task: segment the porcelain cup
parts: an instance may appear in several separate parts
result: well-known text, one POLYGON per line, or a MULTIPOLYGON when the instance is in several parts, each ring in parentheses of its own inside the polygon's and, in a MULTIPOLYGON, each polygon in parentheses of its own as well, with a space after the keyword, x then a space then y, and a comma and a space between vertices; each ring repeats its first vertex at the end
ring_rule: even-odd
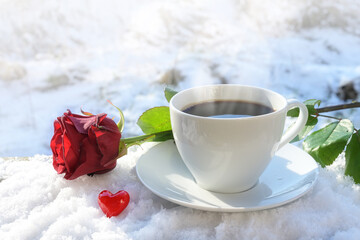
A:
POLYGON ((170 118, 175 142, 180 155, 198 185, 204 189, 211 191, 223 193, 235 193, 245 191, 255 186, 259 178, 266 168, 278 149, 290 142, 303 128, 308 118, 308 112, 306 106, 297 100, 288 100, 280 94, 263 88, 233 84, 221 84, 196 87, 184 90, 174 95, 170 102, 170 118), (218 100, 231 100, 257 103, 273 108, 273 112, 265 114, 240 118, 222 118, 202 117, 183 112, 186 108, 199 103, 218 100), (284 133, 284 129, 287 112, 296 106, 300 109, 298 118, 293 126, 284 133))

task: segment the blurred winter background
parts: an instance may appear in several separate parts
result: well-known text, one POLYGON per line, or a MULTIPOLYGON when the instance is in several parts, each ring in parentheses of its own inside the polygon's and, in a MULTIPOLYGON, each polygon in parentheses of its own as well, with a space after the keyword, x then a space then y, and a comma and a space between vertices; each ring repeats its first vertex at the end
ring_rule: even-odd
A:
MULTIPOLYGON (((218 83, 235 83, 259 86, 275 90, 289 98, 297 98, 302 101, 312 98, 321 99, 323 106, 356 100, 360 84, 360 0, 276 0, 270 1, 254 0, 250 1, 218 0, 198 1, 194 0, 162 1, 137 0, 127 1, 114 0, 102 1, 88 0, 64 1, 26 0, 0 0, 0 156, 31 156, 37 154, 51 154, 49 143, 52 136, 54 119, 68 109, 79 114, 80 108, 93 113, 106 112, 117 121, 118 113, 106 100, 110 100, 124 111, 126 122, 124 136, 132 136, 141 133, 135 122, 143 111, 151 107, 168 104, 163 96, 164 86, 170 86, 177 90, 199 85, 218 83)), ((337 113, 350 117, 358 128, 360 124, 359 110, 349 110, 337 113)))

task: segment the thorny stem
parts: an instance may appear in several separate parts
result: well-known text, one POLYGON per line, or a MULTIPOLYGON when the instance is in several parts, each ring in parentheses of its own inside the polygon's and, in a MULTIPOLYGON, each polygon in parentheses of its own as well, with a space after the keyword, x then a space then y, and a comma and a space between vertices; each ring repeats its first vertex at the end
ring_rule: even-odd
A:
POLYGON ((342 119, 343 118, 339 118, 331 116, 320 114, 315 115, 317 116, 324 117, 334 119, 341 121, 342 119))
MULTIPOLYGON (((337 117, 320 114, 318 113, 323 112, 327 112, 340 110, 352 108, 360 107, 360 102, 355 102, 355 103, 339 105, 326 107, 315 109, 317 112, 315 116, 318 117, 318 116, 323 117, 329 118, 341 121, 343 119, 337 117)), ((354 126, 354 129, 358 134, 359 130, 360 129, 356 129, 354 126)))
POLYGON ((353 103, 330 106, 320 108, 316 108, 317 113, 321 113, 335 111, 346 109, 355 108, 359 108, 360 106, 360 102, 353 102, 353 103))

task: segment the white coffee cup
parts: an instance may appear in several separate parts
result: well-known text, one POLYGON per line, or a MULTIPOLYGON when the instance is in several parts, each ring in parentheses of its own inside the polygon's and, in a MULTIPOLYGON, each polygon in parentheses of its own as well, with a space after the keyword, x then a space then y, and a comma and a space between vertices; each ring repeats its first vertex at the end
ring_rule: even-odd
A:
POLYGON ((170 101, 170 113, 172 129, 176 145, 181 157, 197 183, 202 188, 211 191, 225 193, 234 193, 244 191, 253 187, 275 154, 275 152, 294 138, 304 126, 308 117, 308 112, 306 106, 297 100, 286 100, 282 95, 266 89, 250 86, 231 84, 222 84, 196 87, 184 90, 176 94, 170 101), (234 100, 261 104, 273 108, 273 112, 265 114, 240 118, 216 118, 197 116, 182 111, 187 108, 200 103, 219 100, 223 101, 234 100), (283 135, 287 111, 295 107, 299 107, 300 111, 299 117, 293 126, 283 135))

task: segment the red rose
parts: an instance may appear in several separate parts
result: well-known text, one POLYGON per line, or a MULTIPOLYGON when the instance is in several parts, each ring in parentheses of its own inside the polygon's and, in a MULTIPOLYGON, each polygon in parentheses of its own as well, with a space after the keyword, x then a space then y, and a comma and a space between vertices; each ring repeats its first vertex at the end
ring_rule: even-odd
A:
POLYGON ((65 173, 64 178, 70 180, 86 174, 103 173, 107 172, 115 168, 117 159, 119 154, 119 146, 121 134, 115 122, 111 119, 106 117, 104 113, 96 115, 86 116, 72 114, 69 109, 63 116, 57 118, 54 122, 54 136, 52 137, 50 145, 53 153, 53 165, 55 170, 60 174, 65 173))

